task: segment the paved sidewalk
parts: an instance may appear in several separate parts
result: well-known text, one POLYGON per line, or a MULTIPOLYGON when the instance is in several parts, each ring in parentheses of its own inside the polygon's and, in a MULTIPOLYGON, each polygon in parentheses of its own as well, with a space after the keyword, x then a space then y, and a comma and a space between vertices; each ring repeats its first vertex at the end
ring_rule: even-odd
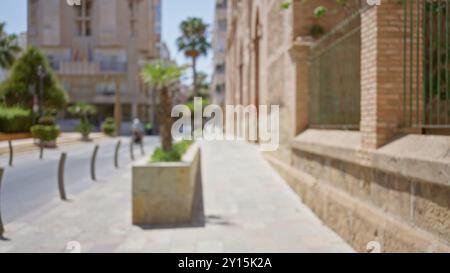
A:
POLYGON ((6 223, 8 241, 0 241, 0 252, 64 252, 67 242, 74 241, 80 242, 83 252, 353 252, 351 248, 333 232, 321 223, 307 207, 303 205, 286 184, 264 160, 256 147, 250 144, 226 142, 211 142, 203 144, 203 206, 198 206, 197 222, 190 226, 145 230, 131 225, 131 184, 130 171, 126 170, 122 176, 113 181, 98 183, 90 189, 73 198, 71 202, 63 203, 56 200, 50 204, 31 213, 25 217, 13 223, 6 223))

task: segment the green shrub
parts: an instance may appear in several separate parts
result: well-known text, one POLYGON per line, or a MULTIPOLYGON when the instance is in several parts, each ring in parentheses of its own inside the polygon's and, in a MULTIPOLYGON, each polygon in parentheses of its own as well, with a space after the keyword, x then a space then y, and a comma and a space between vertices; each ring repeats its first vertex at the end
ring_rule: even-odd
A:
POLYGON ((184 155, 192 144, 193 144, 193 141, 184 140, 184 141, 179 142, 173 145, 173 150, 176 150, 179 154, 184 155))
POLYGON ((149 131, 153 130, 153 124, 151 123, 146 123, 145 126, 145 130, 149 131))
POLYGON ((317 6, 319 7, 316 7, 314 11, 314 15, 315 17, 320 18, 324 16, 327 12, 328 11, 326 7, 322 6, 317 6))
POLYGON ((79 102, 74 105, 68 108, 68 112, 75 116, 81 117, 80 118, 80 124, 75 128, 77 132, 81 133, 84 141, 89 139, 89 134, 93 131, 93 127, 89 122, 89 116, 96 114, 97 110, 95 106, 94 105, 83 102, 79 102))
POLYGON ((182 157, 193 143, 193 141, 189 141, 185 140, 174 144, 172 150, 168 152, 165 151, 161 148, 157 148, 153 154, 151 158, 151 162, 177 162, 181 161, 182 157))
POLYGON ((30 128, 33 124, 33 115, 31 111, 16 107, 7 108, 0 106, 0 132, 7 133, 16 133, 29 132, 30 128))
POLYGON ((280 5, 280 8, 283 10, 289 9, 292 4, 293 3, 289 0, 287 0, 283 1, 280 5))
POLYGON ((113 136, 114 135, 116 130, 115 127, 114 119, 112 118, 107 118, 102 125, 102 129, 103 133, 109 136, 113 136))
POLYGON ((82 120, 79 125, 77 125, 75 129, 77 132, 81 133, 83 137, 88 137, 91 132, 93 131, 93 127, 89 122, 85 121, 82 120))
MULTIPOLYGON (((185 105, 192 111, 190 112, 194 112, 195 108, 195 104, 193 100, 192 100, 190 101, 185 105)), ((201 99, 202 107, 202 108, 206 108, 210 103, 208 99, 207 98, 203 98, 201 99)))
POLYGON ((321 25, 315 24, 311 26, 310 30, 310 34, 313 38, 317 39, 324 34, 325 34, 325 30, 321 25))
POLYGON ((31 128, 31 133, 33 137, 33 138, 38 139, 42 141, 48 142, 49 141, 53 141, 57 139, 60 133, 60 131, 59 126, 53 125, 43 125, 39 124, 32 127, 31 128))
POLYGON ((44 88, 43 93, 43 105, 45 109, 54 109, 59 110, 64 109, 67 102, 67 94, 63 89, 55 73, 49 63, 45 55, 37 48, 30 46, 23 53, 16 61, 11 69, 9 76, 4 82, 0 84, 0 99, 8 106, 20 106, 26 108, 30 107, 33 102, 33 95, 30 91, 30 86, 35 86, 37 91, 39 91, 41 81, 38 75, 38 67, 40 66, 44 68, 48 75, 43 80, 43 84, 44 88))
POLYGON ((177 151, 173 150, 169 152, 164 151, 162 148, 157 148, 154 152, 151 159, 151 162, 157 163, 158 162, 177 162, 181 161, 181 157, 183 157, 177 151))

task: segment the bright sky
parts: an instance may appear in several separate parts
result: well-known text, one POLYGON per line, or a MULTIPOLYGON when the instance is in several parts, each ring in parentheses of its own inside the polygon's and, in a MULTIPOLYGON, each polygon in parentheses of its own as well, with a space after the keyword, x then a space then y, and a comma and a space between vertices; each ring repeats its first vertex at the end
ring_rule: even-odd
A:
MULTIPOLYGON (((214 15, 215 0, 162 0, 163 4, 163 40, 166 41, 170 49, 172 56, 176 58, 177 62, 181 64, 188 62, 181 53, 178 53, 176 46, 175 41, 179 34, 179 23, 186 18, 190 16, 200 17, 201 18, 212 26, 214 15)), ((6 30, 10 33, 18 33, 26 31, 27 25, 27 19, 26 0, 1 0, 0 9, 0 22, 7 22, 6 30)), ((199 62, 199 70, 211 75, 213 68, 211 58, 202 58, 199 62)))

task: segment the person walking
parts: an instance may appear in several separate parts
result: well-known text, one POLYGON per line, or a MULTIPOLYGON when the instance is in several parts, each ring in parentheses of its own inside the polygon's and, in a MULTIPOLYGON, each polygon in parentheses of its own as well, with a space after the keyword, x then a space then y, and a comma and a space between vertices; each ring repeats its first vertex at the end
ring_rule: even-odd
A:
POLYGON ((132 133, 133 141, 137 144, 141 144, 143 140, 144 130, 144 128, 141 122, 138 118, 135 118, 133 122, 132 129, 132 133))

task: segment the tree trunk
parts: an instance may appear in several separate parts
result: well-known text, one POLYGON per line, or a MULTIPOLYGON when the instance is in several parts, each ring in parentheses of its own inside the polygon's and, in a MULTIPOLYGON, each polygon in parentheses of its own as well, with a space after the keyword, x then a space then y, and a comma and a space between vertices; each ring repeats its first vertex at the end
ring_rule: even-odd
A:
POLYGON ((160 129, 160 133, 163 151, 172 151, 172 137, 171 133, 172 123, 171 111, 172 105, 170 93, 169 89, 167 87, 160 89, 160 100, 159 111, 160 129))
POLYGON ((120 136, 121 132, 122 116, 121 92, 121 88, 120 81, 117 79, 115 79, 115 97, 114 112, 114 116, 115 126, 116 132, 115 132, 117 136, 120 136))
POLYGON ((194 96, 198 96, 197 81, 197 71, 196 67, 197 63, 197 57, 193 57, 192 59, 192 63, 193 79, 193 92, 194 96))
POLYGON ((158 131, 159 125, 158 115, 157 100, 157 90, 156 88, 152 88, 152 119, 151 121, 153 126, 152 131, 152 135, 160 132, 158 131))

